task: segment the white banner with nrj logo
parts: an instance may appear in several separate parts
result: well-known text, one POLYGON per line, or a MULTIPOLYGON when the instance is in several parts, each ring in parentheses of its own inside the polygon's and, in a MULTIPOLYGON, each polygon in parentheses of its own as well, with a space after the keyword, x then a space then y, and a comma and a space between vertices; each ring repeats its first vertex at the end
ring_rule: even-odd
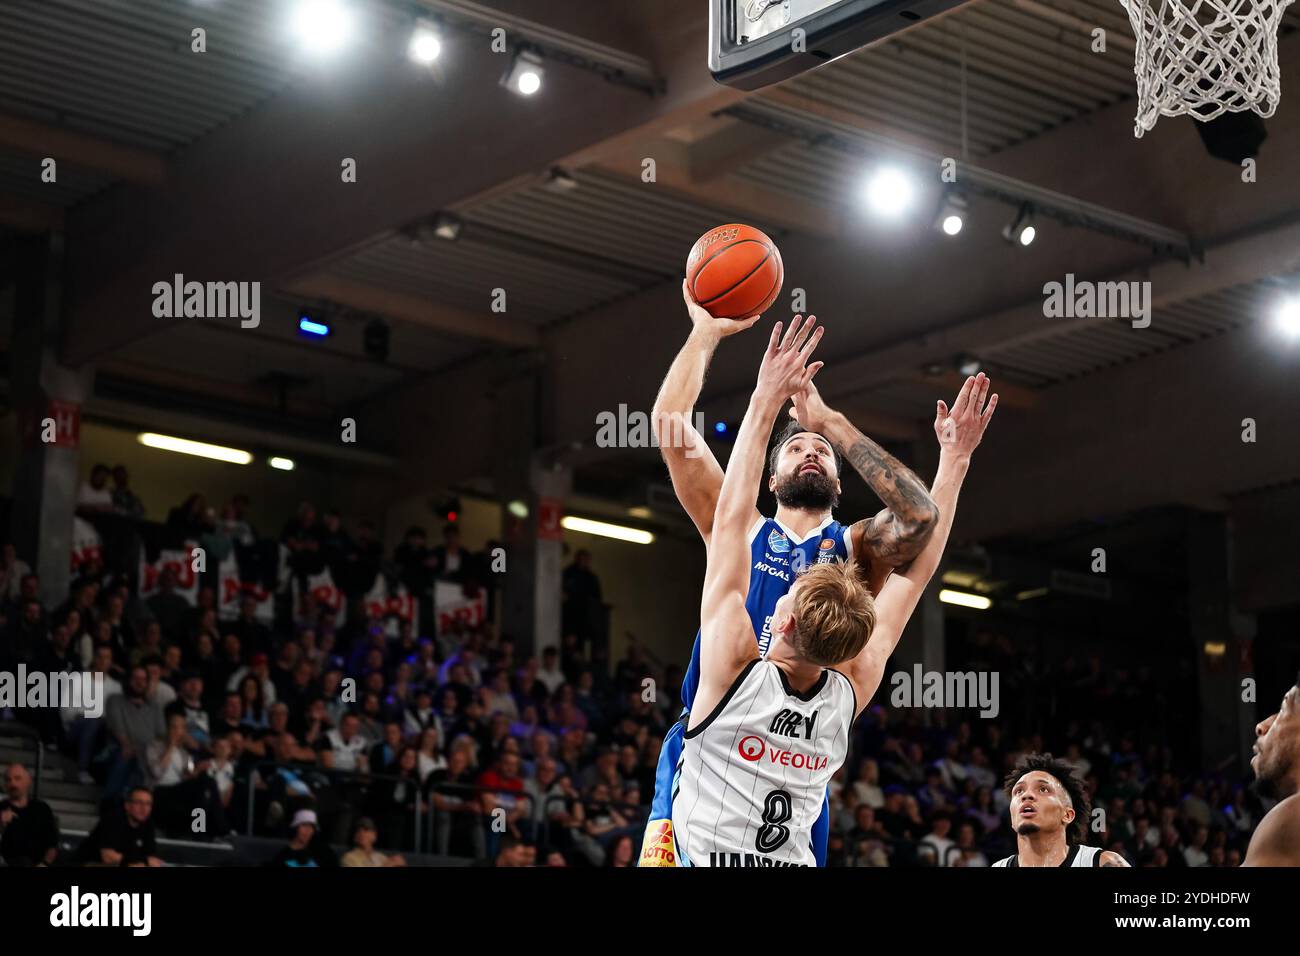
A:
POLYGON ((231 554, 218 568, 218 619, 223 620, 233 620, 238 618, 242 602, 245 596, 252 596, 256 602, 255 619, 269 625, 274 618, 274 599, 272 593, 255 582, 245 581, 241 579, 237 560, 231 554))
POLYGON ((175 593, 181 596, 191 605, 197 605, 198 575, 193 569, 192 549, 188 548, 181 550, 162 550, 155 561, 151 562, 146 561, 142 553, 139 574, 139 596, 143 601, 159 592, 159 580, 164 570, 171 570, 176 578, 175 593))

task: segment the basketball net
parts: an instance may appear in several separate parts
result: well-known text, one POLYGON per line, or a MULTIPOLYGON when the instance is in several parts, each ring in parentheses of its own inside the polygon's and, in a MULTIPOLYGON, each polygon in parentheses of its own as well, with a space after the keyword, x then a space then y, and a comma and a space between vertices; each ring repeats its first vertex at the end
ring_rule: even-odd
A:
POLYGON ((1226 113, 1253 110, 1263 117, 1273 116, 1282 94, 1276 41, 1282 16, 1290 0, 1120 0, 1130 17, 1136 39, 1135 70, 1138 98, 1135 132, 1137 138, 1153 128, 1159 117, 1188 113, 1205 122, 1226 113))

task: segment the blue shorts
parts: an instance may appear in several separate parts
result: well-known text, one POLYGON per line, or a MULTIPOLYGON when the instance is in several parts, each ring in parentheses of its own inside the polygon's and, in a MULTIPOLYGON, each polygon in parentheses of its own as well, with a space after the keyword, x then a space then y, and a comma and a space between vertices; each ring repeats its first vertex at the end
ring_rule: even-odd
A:
MULTIPOLYGON (((660 753, 655 776, 655 789, 638 864, 642 867, 674 867, 680 865, 672 828, 672 803, 678 788, 678 776, 683 749, 687 715, 684 711, 682 716, 666 733, 660 753)), ((811 831, 810 842, 817 866, 824 867, 826 863, 829 828, 829 796, 824 794, 822 810, 811 831)))

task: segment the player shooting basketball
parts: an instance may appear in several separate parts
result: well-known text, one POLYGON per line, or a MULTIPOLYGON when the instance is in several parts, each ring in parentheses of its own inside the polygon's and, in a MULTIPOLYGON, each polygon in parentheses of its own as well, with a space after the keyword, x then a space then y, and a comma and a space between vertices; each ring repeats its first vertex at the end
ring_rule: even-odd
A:
POLYGON ((1261 821, 1251 839, 1243 866, 1260 867, 1300 866, 1300 686, 1292 686, 1285 695, 1278 712, 1256 724, 1257 739, 1251 764, 1256 776, 1258 788, 1264 795, 1278 800, 1261 821))
POLYGON ((930 538, 909 565, 888 577, 874 601, 852 561, 811 564, 777 603, 771 622, 771 644, 764 659, 750 611, 752 518, 763 468, 763 445, 786 398, 807 390, 821 363, 807 364, 823 333, 811 318, 805 323, 797 316, 783 336, 780 322, 773 330, 754 391, 726 472, 714 516, 701 609, 699 688, 687 724, 672 813, 680 863, 699 866, 814 865, 812 829, 821 814, 826 786, 847 756, 850 726, 877 690, 889 657, 943 553, 962 480, 996 406, 996 395, 988 401, 988 380, 968 380, 950 413, 940 401, 935 426, 942 445, 934 496, 937 513, 930 538))
MULTIPOLYGON (((751 511, 752 572, 747 604, 762 653, 767 649, 776 602, 790 590, 795 569, 818 563, 852 560, 874 595, 892 570, 917 555, 937 520, 935 506, 921 479, 823 403, 812 383, 794 399, 796 420, 778 435, 771 454, 769 488, 778 500, 775 516, 767 519, 754 507, 751 511), (840 491, 841 452, 886 506, 872 518, 845 525, 832 518, 840 491)), ((683 295, 694 327, 666 376, 655 405, 655 427, 676 494, 708 545, 712 537, 715 508, 724 478, 722 468, 690 422, 710 360, 721 339, 748 328, 759 320, 757 315, 741 321, 715 318, 695 302, 684 282, 683 295), (662 440, 667 435, 684 438, 676 443, 662 440)), ((660 753, 654 797, 639 865, 675 866, 671 820, 672 784, 682 749, 683 720, 668 731, 660 753)), ((699 633, 682 686, 683 718, 692 705, 699 675, 699 633)), ((814 831, 814 848, 819 864, 824 864, 830 808, 826 805, 814 831)))

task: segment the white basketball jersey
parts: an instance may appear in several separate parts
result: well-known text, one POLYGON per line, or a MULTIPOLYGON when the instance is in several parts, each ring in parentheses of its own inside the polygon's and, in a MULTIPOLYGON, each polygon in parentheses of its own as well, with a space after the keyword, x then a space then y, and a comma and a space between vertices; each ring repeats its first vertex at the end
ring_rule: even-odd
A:
POLYGON ((769 661, 752 660, 713 711, 696 728, 686 731, 673 802, 673 828, 683 866, 814 866, 815 861, 810 842, 812 826, 819 817, 829 780, 846 759, 850 729, 857 710, 854 688, 843 674, 826 668, 818 682, 805 693, 794 691, 780 667, 769 661))
MULTIPOLYGON (((1059 866, 1064 867, 1095 867, 1099 865, 1100 848, 1076 844, 1071 846, 1066 858, 1059 866)), ((1019 867, 1018 855, 1013 855, 992 863, 993 867, 1019 867)))

